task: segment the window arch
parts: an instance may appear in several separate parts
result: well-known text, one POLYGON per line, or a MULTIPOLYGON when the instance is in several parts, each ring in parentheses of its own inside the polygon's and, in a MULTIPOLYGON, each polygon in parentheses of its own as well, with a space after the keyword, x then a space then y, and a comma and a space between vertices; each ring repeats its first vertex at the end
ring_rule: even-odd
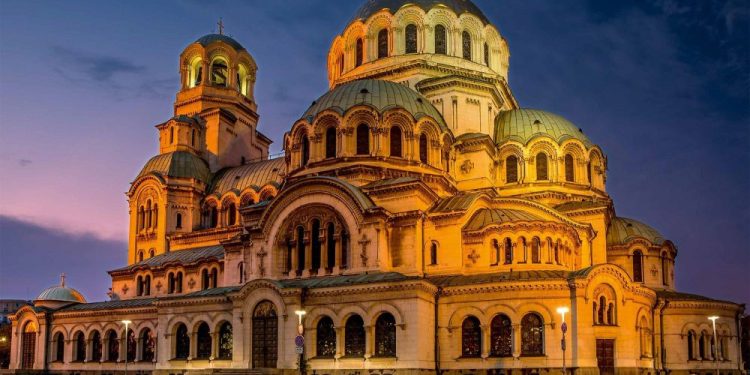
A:
POLYGON ((324 358, 333 358, 336 353, 336 333, 333 321, 330 317, 325 316, 319 320, 316 330, 316 356, 324 358))
POLYGON ((548 158, 546 154, 541 151, 536 157, 536 166, 537 180, 541 181, 542 180, 548 180, 548 158))
POLYGON ((462 357, 479 357, 481 354, 481 338, 482 334, 479 320, 473 316, 469 316, 464 319, 462 324, 461 339, 462 357))
POLYGON ((222 360, 228 360, 232 359, 233 343, 233 332, 231 323, 225 322, 219 327, 218 346, 218 358, 222 360))
POLYGON ((117 336, 117 332, 114 330, 110 330, 107 335, 107 353, 108 355, 107 360, 110 361, 115 362, 119 360, 119 341, 117 336))
POLYGON ((209 270, 204 268, 201 272, 201 289, 203 290, 210 289, 209 270))
POLYGON ((471 34, 467 31, 463 31, 462 34, 462 52, 463 58, 468 60, 472 60, 472 41, 471 34))
POLYGON ((182 229, 182 215, 181 213, 177 213, 176 216, 176 229, 182 229))
POLYGON ((507 264, 512 264, 513 260, 513 244, 511 239, 509 238, 505 238, 505 242, 504 251, 505 251, 504 258, 504 263, 507 264))
POLYGON ((390 155, 393 157, 402 157, 402 132, 400 127, 396 126, 392 126, 390 130, 390 155))
POLYGON ((95 330, 92 334, 91 339, 92 350, 91 357, 92 362, 100 362, 102 358, 102 340, 100 332, 95 330))
POLYGON ((190 353, 190 339, 187 328, 184 323, 180 323, 176 329, 175 340, 175 359, 187 359, 190 353))
POLYGON ((305 231, 303 226, 297 226, 297 237, 296 241, 297 245, 297 257, 298 261, 296 270, 299 275, 302 271, 304 269, 306 253, 305 249, 304 236, 305 231))
POLYGON ((55 355, 54 360, 57 362, 64 362, 64 352, 65 346, 64 348, 65 343, 64 336, 62 332, 57 332, 54 337, 55 349, 55 355))
POLYGON ((199 59, 195 59, 191 66, 191 70, 188 84, 190 88, 200 85, 202 82, 202 74, 203 62, 199 59))
POLYGON ((74 361, 79 362, 83 362, 86 358, 86 343, 83 331, 78 331, 75 336, 75 352, 74 361))
POLYGON ((666 253, 663 253, 661 257, 661 269, 663 285, 667 286, 669 285, 668 268, 668 258, 666 253))
POLYGON ((239 282, 240 284, 244 284, 245 280, 245 266, 244 262, 239 262, 238 266, 239 282))
POLYGON ((531 251, 532 259, 532 263, 540 263, 541 259, 540 252, 540 240, 537 236, 532 239, 532 247, 531 251))
POLYGON ((339 56, 338 62, 339 68, 339 75, 342 75, 344 71, 344 55, 342 54, 340 55, 339 56))
POLYGON ((689 331, 688 332, 687 338, 688 354, 688 359, 693 360, 695 359, 695 350, 694 346, 695 338, 695 333, 691 330, 689 331))
POLYGON ((435 44, 435 54, 447 54, 447 32, 445 26, 439 24, 435 26, 434 32, 435 44))
POLYGON ((484 50, 483 48, 484 56, 484 64, 489 67, 490 63, 490 54, 489 47, 487 43, 484 43, 484 50))
POLYGON ((607 285, 603 285, 594 290, 594 303, 593 301, 594 321, 595 325, 616 325, 616 297, 613 289, 607 285))
POLYGON ((574 182, 575 180, 574 160, 571 154, 566 154, 564 158, 565 170, 566 181, 569 182, 574 182))
POLYGON ((510 318, 503 314, 499 314, 492 319, 490 329, 490 355, 496 357, 508 357, 512 356, 512 327, 510 318))
POLYGON ((215 86, 222 87, 228 87, 228 67, 226 62, 222 59, 215 59, 211 65, 211 84, 215 86))
POLYGON ((437 265, 438 263, 438 246, 436 242, 432 242, 430 246, 430 265, 437 265))
POLYGON ((705 343, 706 341, 707 335, 704 330, 704 332, 701 332, 698 344, 699 350, 699 357, 702 359, 707 359, 706 347, 705 343))
POLYGON ((306 134, 301 136, 301 166, 303 167, 307 165, 309 160, 310 154, 310 148, 309 139, 306 134))
POLYGON ((345 324, 345 356, 356 357, 360 357, 364 356, 365 350, 365 334, 364 323, 362 319, 359 315, 353 315, 348 318, 345 324))
POLYGON ((363 42, 362 38, 358 38, 356 41, 355 52, 355 67, 358 67, 362 65, 363 61, 364 53, 363 46, 363 42))
POLYGON ((643 282, 643 264, 642 266, 643 256, 641 250, 636 250, 633 254, 632 262, 633 270, 633 277, 635 282, 643 282))
POLYGON ((153 361, 155 357, 156 343, 156 337, 149 328, 144 328, 141 332, 140 338, 141 342, 141 361, 149 362, 153 361))
POLYGON ((329 222, 327 226, 326 235, 327 257, 327 261, 326 268, 331 272, 335 266, 336 258, 336 250, 335 226, 333 222, 329 222))
POLYGON ((325 150, 326 158, 335 158, 337 153, 337 149, 336 128, 331 126, 326 129, 325 136, 326 137, 325 150))
POLYGON ((144 260, 144 254, 143 250, 140 250, 138 253, 138 260, 136 261, 141 262, 144 260))
POLYGON ((369 155, 370 151, 370 133, 368 124, 359 124, 356 129, 356 151, 357 155, 369 155))
POLYGON ((320 269, 322 256, 321 251, 322 246, 320 239, 320 231, 321 225, 319 219, 313 219, 311 227, 311 253, 311 263, 312 271, 316 272, 320 269))
POLYGON ((419 158, 421 163, 426 164, 428 163, 428 139, 426 134, 425 133, 421 133, 419 139, 419 158))
POLYGON ((197 348, 196 352, 197 358, 201 359, 205 359, 211 357, 211 353, 212 341, 210 329, 207 323, 203 322, 198 326, 196 338, 197 342, 197 348))
POLYGON ((128 329, 126 336, 127 344, 127 351, 126 355, 127 361, 131 362, 135 361, 137 348, 136 335, 132 329, 128 329))
POLYGON ((396 357, 396 325, 395 318, 389 313, 383 313, 377 318, 375 326, 375 355, 382 357, 396 357))
POLYGON ((24 369, 32 369, 35 361, 37 330, 37 326, 33 321, 28 321, 23 328, 21 358, 21 367, 24 369))
POLYGON ((234 202, 231 202, 227 207, 227 224, 231 226, 232 225, 236 225, 237 223, 237 211, 236 206, 234 202))
POLYGON ((405 29, 405 53, 408 54, 417 53, 417 26, 413 24, 408 24, 405 29))
POLYGON ((174 143, 174 127, 170 127, 169 138, 169 143, 172 144, 174 143))
POLYGON ((506 183, 514 183, 518 182, 518 159, 515 155, 511 155, 506 158, 505 162, 506 166, 506 183))
POLYGON ((521 339, 522 346, 521 354, 524 356, 538 356, 544 354, 544 327, 542 318, 537 313, 529 313, 523 317, 521 325, 521 339))
POLYGON ((210 273, 210 288, 217 288, 218 286, 218 272, 217 268, 213 268, 210 273))
POLYGON ((378 45, 377 46, 378 59, 388 57, 389 52, 388 51, 389 47, 389 43, 388 38, 389 37, 387 29, 383 29, 378 32, 377 41, 378 45))

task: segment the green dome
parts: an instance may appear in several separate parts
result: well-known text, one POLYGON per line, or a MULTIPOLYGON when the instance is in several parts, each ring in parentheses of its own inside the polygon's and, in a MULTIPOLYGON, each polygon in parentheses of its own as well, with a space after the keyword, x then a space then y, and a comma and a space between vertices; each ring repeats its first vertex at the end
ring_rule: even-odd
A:
POLYGON ((465 13, 469 13, 479 18, 485 24, 490 24, 489 20, 477 6, 470 0, 367 0, 365 4, 357 11, 353 20, 361 20, 366 21, 368 18, 381 10, 386 9, 392 14, 396 12, 403 7, 407 5, 416 5, 426 12, 436 7, 445 7, 451 10, 459 16, 465 13))
POLYGON ((65 302, 86 303, 86 301, 82 294, 73 288, 67 287, 63 285, 55 286, 48 288, 41 292, 34 301, 37 302, 65 302))
POLYGON ((614 217, 608 228, 607 235, 607 246, 615 246, 624 245, 637 238, 642 238, 650 242, 655 245, 662 245, 665 241, 664 237, 655 229, 641 222, 632 219, 620 217, 614 217))
POLYGON ((586 137, 581 129, 561 116, 541 110, 529 109, 516 109, 502 112, 496 117, 495 124, 495 133, 494 135, 496 144, 502 144, 509 141, 515 141, 525 145, 533 139, 539 136, 544 136, 552 138, 559 144, 566 140, 571 138, 579 140, 587 147, 591 146, 592 142, 586 137))
POLYGON ((381 114, 387 110, 397 108, 405 109, 417 120, 424 116, 428 116, 434 119, 442 131, 449 131, 442 116, 430 102, 420 94, 404 85, 384 80, 359 80, 346 83, 336 87, 316 100, 302 117, 311 123, 320 112, 327 110, 333 110, 342 115, 351 108, 360 105, 367 105, 373 108, 381 114))
POLYGON ((154 174, 161 177, 182 178, 193 178, 208 184, 211 175, 207 163, 199 157, 189 152, 183 151, 177 151, 158 155, 149 160, 138 175, 137 179, 149 174, 154 174))

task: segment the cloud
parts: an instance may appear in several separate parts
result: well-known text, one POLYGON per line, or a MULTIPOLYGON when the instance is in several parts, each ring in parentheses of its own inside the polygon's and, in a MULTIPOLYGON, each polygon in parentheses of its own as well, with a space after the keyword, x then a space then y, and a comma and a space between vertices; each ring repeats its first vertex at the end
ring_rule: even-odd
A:
POLYGON ((28 159, 19 159, 18 161, 18 165, 22 167, 25 167, 31 164, 32 164, 33 161, 28 159))
POLYGON ((112 82, 115 77, 124 74, 130 74, 141 73, 145 71, 145 66, 136 65, 132 62, 122 58, 114 56, 96 55, 59 46, 52 47, 53 55, 56 57, 69 68, 72 68, 94 81, 101 82, 112 82))

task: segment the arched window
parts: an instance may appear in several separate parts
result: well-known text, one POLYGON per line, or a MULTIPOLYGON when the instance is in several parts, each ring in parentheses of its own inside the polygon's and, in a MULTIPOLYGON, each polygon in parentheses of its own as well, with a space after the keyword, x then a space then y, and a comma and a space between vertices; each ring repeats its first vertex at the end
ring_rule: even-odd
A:
POLYGON ((606 285, 602 285, 595 290, 594 295, 594 301, 593 306, 595 315, 594 316, 594 323, 597 325, 616 325, 616 311, 615 302, 616 298, 613 289, 606 285))
POLYGON ((532 240, 532 250, 531 248, 532 256, 532 263, 540 263, 540 242, 539 238, 535 237, 532 240))
POLYGON ((647 358, 651 357, 651 331, 649 328, 647 318, 642 316, 639 324, 640 336, 641 356, 647 358))
POLYGON ((505 239, 505 244, 504 248, 505 252, 504 261, 505 264, 512 264, 513 260, 513 246, 512 241, 509 237, 505 239))
POLYGON ((521 341, 522 347, 521 354, 524 356, 539 356, 544 354, 544 327, 542 318, 537 313, 530 313, 523 317, 521 325, 521 341))
POLYGON ((427 164, 428 162, 428 139, 425 133, 421 133, 419 139, 419 158, 421 163, 427 164))
POLYGON ((202 71, 203 65, 202 61, 198 60, 194 63, 193 68, 193 74, 192 87, 199 86, 202 82, 202 71))
POLYGON ((217 288, 218 286, 218 270, 215 268, 214 267, 211 271, 210 276, 210 282, 211 280, 210 287, 213 288, 217 288))
POLYGON ((79 331, 75 336, 75 357, 74 361, 79 362, 83 362, 86 358, 86 343, 84 333, 79 331))
POLYGON ((154 249, 150 249, 149 252, 149 258, 153 258, 155 255, 155 251, 154 249))
POLYGON ((528 261, 528 255, 527 242, 525 238, 523 237, 520 238, 520 243, 521 249, 523 253, 523 259, 522 263, 527 263, 528 261))
POLYGON ((155 202, 152 208, 153 215, 152 226, 153 228, 157 228, 158 222, 158 207, 155 202))
POLYGON ((142 206, 140 206, 138 210, 137 219, 137 226, 138 230, 142 230, 144 227, 144 220, 145 216, 144 207, 142 206))
POLYGON ((337 153, 336 147, 337 149, 336 128, 332 126, 326 129, 325 138, 326 136, 325 148, 326 158, 335 158, 337 153))
POLYGON ((150 362, 154 361, 154 355, 156 347, 156 340, 155 336, 149 328, 144 328, 141 332, 140 338, 141 342, 141 361, 150 362))
POLYGON ((217 59, 212 62, 211 67, 211 81, 212 85, 222 87, 228 87, 228 70, 227 63, 221 59, 217 59))
POLYGON ((336 353, 336 331, 332 319, 326 316, 321 318, 317 325, 316 334, 316 356, 323 358, 333 358, 336 353))
POLYGON ((495 266, 499 264, 500 262, 501 256, 500 245, 498 240, 494 238, 491 242, 492 248, 492 263, 491 265, 495 266))
POLYGON ((363 61, 364 54, 363 45, 363 40, 360 38, 356 40, 355 55, 356 53, 355 60, 355 67, 358 67, 362 65, 363 61))
POLYGON ((344 56, 342 53, 339 57, 339 75, 342 75, 344 71, 344 56))
POLYGON ((690 331, 689 331, 687 336, 688 354, 688 359, 693 360, 695 359, 694 340, 695 342, 695 334, 692 330, 690 331))
POLYGON ((556 264, 560 264, 559 255, 559 239, 557 243, 555 243, 554 250, 554 259, 556 264))
POLYGON ((312 222, 311 239, 312 251, 311 264, 313 272, 317 272, 321 266, 321 260, 322 256, 321 252, 320 229, 320 221, 317 219, 313 219, 312 222))
POLYGON ((462 357, 479 357, 481 354, 481 338, 482 334, 479 320, 476 317, 470 316, 465 318, 462 324, 462 328, 461 335, 462 341, 461 345, 462 349, 462 357))
POLYGON ((663 283, 664 287, 669 285, 668 266, 668 259, 666 253, 663 253, 661 257, 661 267, 663 283))
POLYGON ((181 213, 177 213, 176 216, 176 227, 177 229, 181 229, 182 227, 182 215, 181 213))
POLYGON ((360 357, 364 356, 365 350, 365 334, 364 323, 361 317, 357 315, 353 315, 348 318, 345 324, 345 356, 354 357, 360 357))
POLYGON ((490 64, 490 54, 489 47, 487 43, 484 43, 484 62, 486 66, 489 66, 490 64))
POLYGON ((201 272, 201 290, 205 290, 210 288, 209 280, 209 276, 208 269, 203 269, 201 272))
POLYGON ((100 362, 102 358, 102 339, 99 331, 94 331, 91 337, 92 352, 91 357, 92 362, 100 362))
POLYGON ((144 253, 141 249, 141 251, 139 251, 138 256, 138 262, 142 262, 144 259, 144 253))
MULTIPOLYGON (((136 281, 136 295, 139 296, 143 295, 143 277, 141 276, 137 276, 136 281)), ((143 256, 141 251, 139 254, 140 261, 142 261, 143 256)))
POLYGON ((231 323, 225 322, 219 327, 218 346, 218 358, 222 360, 228 360, 232 359, 233 345, 233 332, 231 323))
POLYGON ((216 228, 218 225, 218 211, 217 207, 212 205, 208 208, 207 217, 207 224, 208 228, 216 228))
POLYGON ((197 332, 197 349, 196 354, 198 359, 206 359, 211 357, 211 351, 212 341, 210 329, 207 323, 203 322, 199 326, 197 332))
POLYGON ((237 224, 237 211, 236 206, 233 202, 228 205, 227 212, 227 221, 228 225, 233 225, 237 224))
POLYGON ((306 166, 308 163, 310 155, 310 149, 309 140, 306 134, 301 137, 301 166, 306 166))
POLYGON ((593 183, 592 178, 592 164, 590 160, 587 164, 587 176, 589 184, 591 184, 593 183))
POLYGON ((144 280, 143 289, 143 295, 148 296, 150 295, 151 277, 150 275, 146 275, 143 280, 144 280))
POLYGON ((707 336, 705 332, 701 332, 701 334, 699 340, 699 357, 702 359, 707 359, 706 346, 705 344, 707 336))
POLYGON ((402 133, 401 128, 397 126, 392 126, 390 132, 390 155, 393 157, 402 157, 402 133))
POLYGON ((396 325, 395 318, 389 313, 383 313, 377 318, 375 326, 375 355, 381 357, 396 357, 396 325))
POLYGON ((566 154, 564 158, 565 170, 566 181, 569 182, 574 182, 575 180, 574 162, 573 158, 571 154, 566 154))
POLYGON ((55 336, 54 342, 55 344, 55 356, 54 360, 57 362, 64 362, 64 348, 65 350, 64 335, 60 332, 58 332, 55 336))
POLYGON ((169 143, 172 144, 174 143, 174 127, 170 127, 170 133, 169 143))
POLYGON ((506 183, 514 183, 518 182, 518 159, 515 155, 511 155, 506 158, 505 162, 506 166, 506 183))
POLYGON ((537 180, 548 180, 548 159, 546 153, 539 153, 536 157, 536 166, 537 180))
POLYGON ((607 305, 607 301, 605 297, 604 296, 600 296, 598 304, 596 320, 597 324, 601 325, 605 325, 607 324, 605 320, 605 310, 607 305))
POLYGON ((462 54, 464 59, 471 60, 472 58, 472 42, 470 33, 467 31, 463 31, 462 36, 462 54))
POLYGON ((190 339, 187 328, 184 324, 180 323, 176 329, 175 340, 175 359, 187 359, 190 353, 190 339))
POLYGON ((191 131, 191 146, 195 146, 195 135, 196 133, 194 129, 192 130, 191 131))
POLYGON ((433 242, 432 241, 430 248, 430 265, 437 265, 438 263, 438 248, 437 243, 433 242))
POLYGON ((642 255, 641 251, 637 250, 633 253, 632 266, 633 264, 633 277, 635 282, 643 282, 643 272, 642 259, 642 255))
POLYGON ((333 222, 329 222, 327 226, 326 240, 327 252, 327 262, 326 267, 330 272, 334 268, 336 259, 335 260, 336 255, 335 246, 336 239, 335 238, 335 227, 333 222))
POLYGON ((490 355, 494 357, 508 357, 512 356, 512 327, 510 318, 503 314, 499 314, 492 319, 490 329, 490 355))
POLYGON ((388 29, 383 29, 378 32, 377 40, 378 44, 378 59, 388 57, 388 49, 389 45, 388 40, 388 29))
POLYGON ((242 284, 245 282, 245 267, 244 262, 240 262, 238 265, 239 283, 242 284))
POLYGON ((110 330, 107 335, 108 342, 107 345, 107 351, 108 355, 107 360, 113 362, 119 361, 119 342, 116 331, 110 330))
POLYGON ((342 249, 341 256, 341 261, 340 268, 344 269, 348 268, 348 263, 350 251, 350 240, 349 235, 346 229, 342 229, 341 236, 341 243, 342 241, 341 248, 342 249))
POLYGON ((413 24, 408 24, 405 29, 405 54, 417 53, 417 27, 413 24))
POLYGON ((434 34, 435 40, 435 54, 447 54, 447 34, 445 26, 441 25, 436 25, 434 30, 435 36, 434 34))
POLYGON ((28 321, 23 328, 23 332, 21 344, 21 367, 24 369, 32 369, 34 365, 36 348, 37 328, 36 324, 34 322, 28 321))
POLYGON ((175 290, 175 276, 174 274, 170 272, 168 275, 168 285, 167 294, 173 294, 175 290))
POLYGON ((183 277, 183 273, 181 272, 177 272, 175 279, 175 289, 176 293, 182 293, 183 277))
POLYGON ((357 155, 369 155, 370 151, 370 140, 369 129, 368 125, 364 124, 359 124, 356 129, 356 151, 357 155))
POLYGON ((298 260, 297 265, 297 269, 299 275, 304 268, 305 262, 305 254, 304 231, 304 227, 298 225, 297 230, 297 258, 298 260))
POLYGON ((136 336, 133 330, 129 329, 126 336, 127 342, 127 351, 126 355, 127 361, 131 362, 135 361, 136 357, 137 347, 136 336))

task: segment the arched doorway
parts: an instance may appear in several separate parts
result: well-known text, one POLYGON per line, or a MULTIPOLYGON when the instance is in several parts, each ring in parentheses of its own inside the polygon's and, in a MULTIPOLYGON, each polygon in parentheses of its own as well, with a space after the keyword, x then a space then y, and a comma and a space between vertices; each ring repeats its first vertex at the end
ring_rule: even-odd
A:
POLYGON ((274 304, 269 301, 262 301, 254 308, 252 323, 252 354, 253 368, 276 368, 278 355, 278 322, 277 313, 274 304))
POLYGON ((23 330, 22 339, 21 368, 26 369, 33 369, 35 357, 36 342, 37 334, 37 327, 35 323, 30 321, 26 323, 23 330))

